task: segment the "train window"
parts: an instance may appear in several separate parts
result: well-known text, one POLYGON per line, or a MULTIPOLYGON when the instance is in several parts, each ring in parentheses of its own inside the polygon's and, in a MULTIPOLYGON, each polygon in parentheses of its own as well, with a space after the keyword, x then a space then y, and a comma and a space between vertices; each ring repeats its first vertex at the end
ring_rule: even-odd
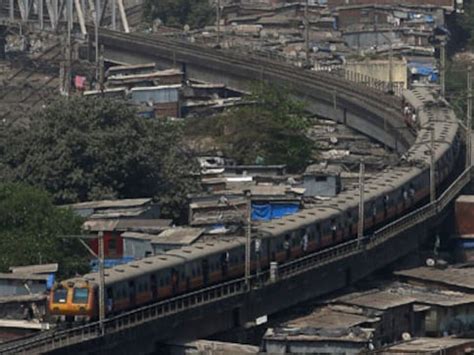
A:
POLYGON ((165 284, 167 284, 167 286, 170 282, 170 277, 168 276, 166 276, 165 280, 165 284))
POLYGON ((196 277, 196 272, 194 268, 193 268, 191 273, 193 278, 196 277))
POLYGON ((53 302, 56 303, 66 303, 67 301, 67 293, 68 293, 67 289, 63 288, 59 288, 55 290, 53 296, 53 302))
POLYGON ((164 280, 162 279, 160 279, 159 283, 161 288, 162 287, 164 286, 164 280))
POLYGON ((304 229, 300 229, 299 236, 301 238, 303 238, 306 233, 306 230, 304 229))
POLYGON ((73 297, 73 303, 78 304, 86 304, 88 301, 89 293, 89 289, 87 288, 74 288, 73 297))
POLYGON ((144 284, 145 291, 149 291, 149 284, 147 283, 144 284))
POLYGON ((201 269, 198 265, 197 268, 197 275, 201 275, 201 269))

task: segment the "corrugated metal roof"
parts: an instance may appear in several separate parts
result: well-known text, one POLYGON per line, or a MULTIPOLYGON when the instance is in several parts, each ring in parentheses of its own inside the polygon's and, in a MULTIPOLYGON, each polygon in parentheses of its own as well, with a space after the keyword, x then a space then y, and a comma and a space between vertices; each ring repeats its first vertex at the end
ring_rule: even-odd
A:
POLYGON ((474 289, 474 272, 473 268, 462 268, 450 267, 446 269, 440 269, 432 267, 420 267, 412 269, 394 272, 395 275, 405 277, 409 279, 423 280, 428 282, 459 287, 470 289, 474 289))
POLYGON ((90 201, 78 203, 68 205, 66 206, 75 209, 98 209, 126 207, 133 207, 142 206, 151 202, 153 200, 150 198, 138 198, 134 199, 126 199, 108 200, 104 200, 90 201))
POLYGON ((34 274, 53 273, 58 271, 58 264, 56 263, 51 263, 49 264, 32 265, 22 266, 13 266, 9 267, 9 271, 13 273, 30 273, 34 274))
POLYGON ((158 235, 158 238, 153 238, 153 243, 160 244, 172 244, 189 245, 195 241, 204 233, 205 229, 201 228, 193 228, 177 227, 166 230, 158 235))

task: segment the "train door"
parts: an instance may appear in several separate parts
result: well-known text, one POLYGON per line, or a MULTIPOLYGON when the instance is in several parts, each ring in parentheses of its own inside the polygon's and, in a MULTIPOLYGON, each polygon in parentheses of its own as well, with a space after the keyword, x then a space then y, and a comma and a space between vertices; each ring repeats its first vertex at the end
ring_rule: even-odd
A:
POLYGON ((109 286, 106 290, 106 311, 107 313, 111 313, 113 310, 113 302, 114 298, 113 289, 110 287, 109 286))
POLYGON ((155 274, 152 274, 150 277, 150 285, 152 293, 152 297, 153 299, 157 299, 158 297, 158 288, 157 279, 155 274))
POLYGON ((286 234, 288 235, 285 235, 285 239, 283 245, 285 252, 285 256, 286 260, 289 260, 291 257, 291 238, 290 234, 286 234))
POLYGON ((322 230, 321 225, 320 223, 316 223, 316 232, 315 230, 316 238, 316 249, 317 249, 321 248, 322 244, 322 230))
POLYGON ((230 256, 229 252, 225 252, 221 254, 220 261, 221 265, 222 277, 223 279, 227 278, 228 274, 228 268, 230 256))
POLYGON ((129 288, 129 299, 130 307, 134 307, 136 304, 136 288, 135 281, 131 280, 128 284, 129 288))
POLYGON ((337 235, 337 226, 336 219, 332 218, 334 219, 331 219, 331 244, 335 244, 337 235))
POLYGON ((270 262, 271 259, 272 261, 272 252, 271 247, 270 238, 266 238, 265 241, 266 256, 266 260, 264 263, 264 267, 268 266, 270 262))
POLYGON ((171 272, 171 280, 172 292, 173 294, 177 294, 179 289, 178 290, 179 282, 179 273, 174 267, 171 272))
POLYGON ((207 259, 203 259, 202 262, 202 271, 203 281, 204 285, 207 285, 209 282, 209 263, 207 259))

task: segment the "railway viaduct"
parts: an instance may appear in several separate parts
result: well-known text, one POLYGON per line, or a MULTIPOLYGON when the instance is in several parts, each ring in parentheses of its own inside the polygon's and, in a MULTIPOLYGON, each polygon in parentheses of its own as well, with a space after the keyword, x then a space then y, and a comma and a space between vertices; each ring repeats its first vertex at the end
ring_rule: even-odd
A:
MULTIPOLYGON (((470 167, 460 174, 449 187, 432 202, 375 232, 373 236, 346 243, 280 266, 278 278, 274 281, 264 272, 249 290, 243 279, 239 279, 147 306, 106 320, 104 324, 94 323, 59 331, 47 331, 35 336, 0 345, 0 353, 35 353, 39 352, 89 354, 111 351, 117 354, 140 353, 153 353, 157 343, 173 340, 195 339, 253 322, 259 317, 272 314, 288 307, 342 288, 366 276, 418 248, 446 212, 455 196, 470 182, 470 167)), ((108 60, 131 63, 155 61, 166 67, 173 65, 181 65, 189 78, 220 82, 245 91, 256 81, 262 80, 287 86, 295 97, 305 100, 311 112, 346 124, 403 153, 415 139, 408 131, 401 129, 401 100, 324 73, 310 73, 284 64, 261 58, 256 58, 208 49, 176 41, 102 30, 99 41, 105 46, 105 55, 108 60)))

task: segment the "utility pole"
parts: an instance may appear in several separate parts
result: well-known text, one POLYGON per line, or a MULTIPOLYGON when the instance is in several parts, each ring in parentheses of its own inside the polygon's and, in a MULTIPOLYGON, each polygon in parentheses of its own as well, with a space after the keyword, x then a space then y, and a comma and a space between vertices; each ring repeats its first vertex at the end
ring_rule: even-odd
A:
POLYGON ((99 78, 100 74, 100 69, 99 40, 99 33, 100 11, 100 0, 96 0, 95 7, 95 25, 94 30, 95 28, 95 53, 96 75, 96 80, 97 82, 101 79, 99 78))
POLYGON ((436 191, 435 170, 435 145, 434 147, 435 141, 435 129, 433 124, 432 124, 430 132, 430 150, 429 148, 430 156, 430 202, 434 202, 436 199, 436 191))
POLYGON ((364 187, 365 183, 364 179, 365 171, 365 165, 363 160, 362 159, 360 163, 359 176, 359 209, 358 228, 358 232, 357 236, 358 240, 358 244, 360 244, 360 242, 364 235, 364 213, 365 215, 364 208, 364 187))
POLYGON ((68 97, 71 93, 72 69, 72 47, 71 34, 73 23, 73 5, 72 0, 67 0, 66 13, 67 11, 67 36, 65 52, 66 59, 65 80, 64 92, 68 97))
POLYGON ((112 30, 116 30, 116 0, 112 0, 111 18, 111 20, 112 30))
POLYGON ((389 62, 389 93, 392 94, 394 93, 393 80, 393 44, 391 40, 388 42, 390 43, 389 62))
POLYGON ((472 133, 472 106, 473 102, 472 89, 472 80, 471 82, 472 67, 469 65, 467 75, 467 106, 466 129, 466 169, 471 168, 471 161, 472 157, 471 155, 472 143, 471 139, 472 133))
POLYGON ((102 44, 100 47, 99 72, 99 89, 102 95, 103 95, 104 91, 105 73, 104 75, 104 47, 102 44))
POLYGON ((445 82, 446 56, 445 46, 446 44, 444 40, 441 42, 440 53, 440 76, 441 96, 445 98, 445 82))
POLYGON ((310 62, 310 54, 309 35, 309 20, 308 16, 309 10, 309 0, 306 0, 304 14, 305 37, 305 42, 306 60, 306 64, 309 68, 310 62))
POLYGON ((248 290, 250 288, 250 284, 251 254, 251 230, 252 226, 251 217, 252 210, 251 209, 251 195, 250 191, 246 191, 247 205, 247 223, 246 234, 245 257, 245 282, 248 290))
POLYGON ((220 16, 221 18, 220 0, 217 0, 216 3, 216 20, 217 38, 217 46, 220 46, 220 36, 221 38, 220 29, 220 20, 221 22, 220 16))
POLYGON ((101 335, 104 335, 105 331, 104 327, 105 313, 105 283, 104 260, 104 236, 102 230, 98 234, 98 245, 99 259, 98 257, 99 265, 99 320, 101 335))

